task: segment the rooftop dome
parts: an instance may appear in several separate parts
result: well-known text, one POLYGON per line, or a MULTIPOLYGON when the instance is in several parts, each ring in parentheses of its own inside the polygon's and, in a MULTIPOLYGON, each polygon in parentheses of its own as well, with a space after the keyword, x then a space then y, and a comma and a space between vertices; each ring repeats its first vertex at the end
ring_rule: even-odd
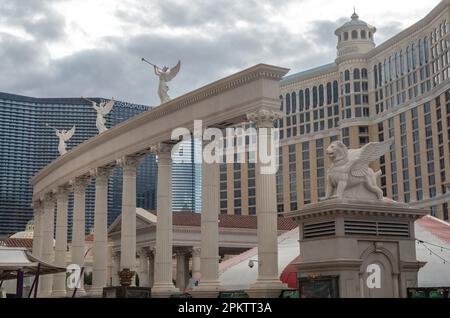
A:
POLYGON ((11 238, 27 239, 31 239, 33 238, 34 230, 34 220, 32 219, 27 223, 25 231, 21 231, 14 234, 9 237, 11 238))
POLYGON ((359 19, 359 15, 358 15, 355 10, 351 17, 351 20, 345 23, 335 31, 336 35, 337 35, 345 29, 350 29, 357 28, 362 29, 360 28, 371 29, 373 33, 376 31, 376 28, 370 25, 364 21, 359 19))
POLYGON ((363 21, 359 19, 359 15, 358 15, 355 10, 351 17, 351 20, 345 23, 334 32, 338 38, 338 57, 348 55, 366 53, 375 47, 374 38, 374 33, 376 32, 376 28, 363 21))

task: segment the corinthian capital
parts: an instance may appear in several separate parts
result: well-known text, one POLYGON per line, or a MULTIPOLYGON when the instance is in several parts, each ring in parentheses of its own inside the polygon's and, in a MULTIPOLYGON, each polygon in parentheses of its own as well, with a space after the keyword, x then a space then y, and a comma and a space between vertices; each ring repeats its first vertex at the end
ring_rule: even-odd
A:
POLYGON ((112 173, 114 169, 114 166, 108 166, 106 167, 99 167, 91 171, 91 176, 95 177, 96 179, 96 183, 99 184, 99 183, 106 184, 108 180, 108 178, 112 173))
POLYGON ((158 145, 152 146, 150 151, 155 154, 157 155, 166 154, 170 154, 172 150, 173 146, 172 144, 163 143, 159 143, 158 145))
POLYGON ((69 182, 72 186, 75 193, 84 193, 86 188, 90 182, 90 176, 86 175, 81 176, 77 177, 69 182))
POLYGON ((256 124, 258 128, 272 128, 274 124, 274 121, 280 119, 283 115, 281 111, 272 110, 261 108, 254 112, 247 114, 247 119, 252 122, 256 124))

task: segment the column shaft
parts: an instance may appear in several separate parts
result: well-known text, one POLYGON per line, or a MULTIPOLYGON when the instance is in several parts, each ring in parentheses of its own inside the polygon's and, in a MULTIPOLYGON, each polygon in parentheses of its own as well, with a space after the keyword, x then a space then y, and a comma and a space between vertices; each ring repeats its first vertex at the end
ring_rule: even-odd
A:
MULTIPOLYGON (((52 264, 54 261, 54 212, 55 204, 54 199, 49 197, 44 202, 44 215, 43 220, 44 222, 42 246, 42 259, 46 262, 52 264)), ((46 275, 41 277, 40 288, 40 297, 50 297, 52 293, 53 275, 46 275)))
POLYGON ((158 154, 158 169, 157 192, 157 217, 155 263, 155 271, 153 291, 153 295, 168 296, 176 291, 172 279, 172 252, 173 243, 172 220, 172 199, 171 184, 172 180, 171 173, 171 147, 163 145, 158 154))
POLYGON ((37 258, 41 258, 42 254, 42 246, 43 224, 43 216, 44 212, 43 205, 40 201, 36 201, 33 206, 34 210, 34 221, 33 242, 33 246, 32 251, 33 255, 37 257, 37 258))
POLYGON ((134 160, 124 159, 123 164, 123 185, 122 202, 121 235, 121 259, 120 268, 123 269, 127 268, 133 271, 136 261, 136 168, 138 163, 134 160))
MULTIPOLYGON (((68 212, 68 193, 65 189, 60 191, 57 195, 57 204, 56 227, 55 259, 55 264, 56 266, 65 268, 67 266, 66 262, 67 244, 67 236, 68 220, 67 216, 68 212)), ((54 281, 53 295, 57 297, 66 297, 66 272, 55 274, 54 281)))
MULTIPOLYGON (((76 180, 74 186, 74 206, 73 210, 72 231, 72 241, 71 250, 72 264, 78 264, 81 268, 84 266, 85 244, 85 191, 88 181, 86 178, 81 178, 76 180)), ((85 293, 84 288, 84 275, 80 276, 80 281, 81 287, 77 291, 77 295, 82 295, 85 293)))
POLYGON ((109 170, 98 169, 96 177, 95 202, 94 223, 94 234, 93 257, 93 278, 92 293, 98 295, 102 295, 103 288, 107 286, 107 270, 108 272, 107 263, 108 254, 107 233, 107 217, 108 195, 108 180, 109 170))
POLYGON ((250 120, 256 123, 258 134, 258 154, 256 166, 256 199, 257 221, 258 255, 258 274, 256 283, 251 288, 251 297, 278 297, 281 289, 286 288, 281 282, 279 278, 278 267, 278 235, 277 230, 278 220, 276 200, 276 172, 277 148, 273 125, 273 121, 280 118, 281 114, 277 111, 262 109, 248 116, 250 120))
POLYGON ((201 265, 200 263, 201 278, 199 286, 200 288, 204 287, 213 290, 218 290, 220 285, 219 280, 219 270, 218 272, 219 257, 219 190, 217 182, 218 178, 217 171, 217 164, 208 164, 204 162, 202 165, 202 204, 201 227, 201 265))

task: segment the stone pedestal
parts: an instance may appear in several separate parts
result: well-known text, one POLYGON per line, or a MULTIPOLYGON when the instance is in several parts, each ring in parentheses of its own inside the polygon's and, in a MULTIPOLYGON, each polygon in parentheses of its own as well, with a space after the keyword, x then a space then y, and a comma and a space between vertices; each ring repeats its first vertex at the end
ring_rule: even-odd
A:
POLYGON ((329 284, 334 291, 334 296, 342 298, 387 298, 407 297, 407 288, 417 286, 417 271, 425 264, 417 261, 416 254, 414 227, 414 221, 428 213, 424 210, 414 209, 405 204, 384 200, 368 200, 364 201, 345 199, 331 199, 308 206, 299 211, 286 213, 285 217, 293 217, 299 224, 301 260, 297 265, 298 277, 301 281, 300 286, 300 294, 307 292, 312 295, 313 290, 305 291, 320 278, 322 284, 329 284), (375 285, 379 281, 379 288, 375 285))

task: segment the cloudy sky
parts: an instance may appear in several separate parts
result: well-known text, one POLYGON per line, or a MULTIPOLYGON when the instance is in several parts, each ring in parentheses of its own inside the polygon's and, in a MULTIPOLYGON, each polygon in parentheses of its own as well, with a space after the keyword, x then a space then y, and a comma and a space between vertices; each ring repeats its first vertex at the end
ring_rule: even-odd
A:
POLYGON ((425 16, 440 0, 251 0, 0 0, 0 91, 39 97, 59 97, 98 96, 151 105, 159 104, 157 93, 157 79, 150 68, 139 60, 143 56, 156 64, 174 66, 179 58, 182 62, 181 72, 171 83, 171 96, 175 97, 239 70, 261 62, 287 67, 296 72, 333 61, 335 57, 335 42, 334 29, 350 18, 354 5, 361 19, 377 27, 376 39, 377 45, 425 16))

